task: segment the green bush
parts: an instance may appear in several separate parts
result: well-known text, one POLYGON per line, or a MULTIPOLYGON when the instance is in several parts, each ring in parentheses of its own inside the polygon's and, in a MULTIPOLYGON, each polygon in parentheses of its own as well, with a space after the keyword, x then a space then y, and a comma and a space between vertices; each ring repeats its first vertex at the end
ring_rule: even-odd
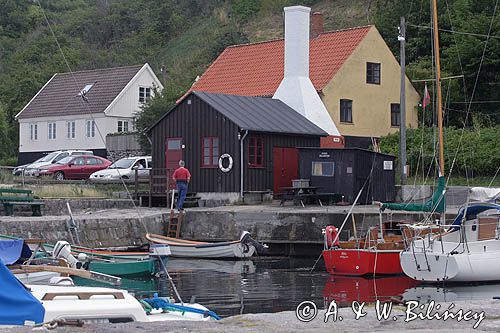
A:
POLYGON ((0 159, 0 166, 16 166, 17 164, 17 160, 18 160, 16 156, 11 156, 6 158, 0 159))
MULTIPOLYGON (((477 130, 449 128, 444 128, 445 168, 445 173, 449 173, 450 169, 453 163, 453 175, 484 176, 493 176, 500 166, 500 155, 498 151, 498 144, 500 141, 500 125, 495 127, 476 129, 477 130)), ((437 135, 436 131, 432 128, 427 128, 423 129, 411 129, 407 131, 407 162, 410 167, 410 174, 422 173, 422 166, 424 171, 432 170, 436 169, 436 160, 434 156, 438 156, 437 135), (434 150, 434 143, 436 146, 434 150)), ((399 156, 399 132, 381 138, 381 148, 382 152, 399 156)))

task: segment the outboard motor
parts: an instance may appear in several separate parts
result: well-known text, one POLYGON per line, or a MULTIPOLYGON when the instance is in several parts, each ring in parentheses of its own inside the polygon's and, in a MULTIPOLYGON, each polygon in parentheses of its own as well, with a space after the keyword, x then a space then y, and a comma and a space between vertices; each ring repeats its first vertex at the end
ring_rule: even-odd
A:
MULTIPOLYGON (((75 268, 80 268, 78 267, 77 267, 78 261, 71 253, 71 246, 68 242, 64 241, 58 241, 55 245, 52 253, 52 257, 55 259, 65 259, 68 263, 70 267, 75 268)), ((81 262, 80 264, 79 266, 81 266, 81 262)))
POLYGON ((241 243, 246 244, 250 244, 254 246, 257 253, 261 255, 266 253, 268 251, 268 247, 266 244, 262 244, 259 242, 253 239, 248 231, 243 231, 240 237, 240 239, 241 243))

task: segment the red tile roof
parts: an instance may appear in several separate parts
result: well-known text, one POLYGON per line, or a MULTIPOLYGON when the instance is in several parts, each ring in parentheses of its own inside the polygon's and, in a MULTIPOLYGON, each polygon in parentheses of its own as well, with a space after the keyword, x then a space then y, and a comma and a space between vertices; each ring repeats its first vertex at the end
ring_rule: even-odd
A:
MULTIPOLYGON (((191 88, 188 92, 195 91, 252 96, 272 96, 278 87, 283 78, 284 68, 284 39, 264 42, 231 46, 225 49, 191 88)), ((322 33, 316 38, 310 39, 310 76, 313 84, 318 91, 322 90, 330 81, 373 26, 365 26, 342 30, 322 33)))

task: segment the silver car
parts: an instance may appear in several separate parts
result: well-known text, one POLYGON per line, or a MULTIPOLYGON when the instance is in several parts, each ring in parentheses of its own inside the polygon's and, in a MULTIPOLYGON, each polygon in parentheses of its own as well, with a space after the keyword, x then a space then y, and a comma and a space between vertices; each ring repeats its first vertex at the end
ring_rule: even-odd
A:
POLYGON ((145 178, 149 177, 149 173, 152 167, 152 160, 151 156, 139 156, 135 157, 131 157, 123 158, 117 161, 110 166, 106 169, 95 172, 89 177, 92 182, 103 182, 121 179, 135 179, 135 170, 137 169, 139 179, 140 178, 145 178))

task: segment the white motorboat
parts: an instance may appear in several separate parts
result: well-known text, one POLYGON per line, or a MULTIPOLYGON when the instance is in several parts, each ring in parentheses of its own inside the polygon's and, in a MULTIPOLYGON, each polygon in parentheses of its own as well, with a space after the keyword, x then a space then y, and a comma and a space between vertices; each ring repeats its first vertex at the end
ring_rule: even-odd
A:
POLYGON ((174 320, 207 321, 213 319, 220 319, 216 314, 199 304, 182 304, 174 303, 169 299, 159 297, 137 300, 125 290, 107 288, 85 287, 75 287, 70 277, 55 278, 50 281, 51 285, 23 285, 0 260, 0 279, 2 287, 0 291, 0 325, 33 325, 62 320, 80 320, 84 322, 128 322, 132 321, 145 322, 174 320))
POLYGON ((28 286, 35 298, 41 301, 45 310, 44 322, 50 322, 56 320, 81 320, 85 322, 129 322, 133 321, 146 322, 176 320, 203 321, 207 321, 211 319, 208 309, 199 304, 170 304, 165 312, 159 309, 153 310, 148 316, 140 302, 126 291, 118 289, 91 287, 63 286, 29 285, 28 286), (180 309, 194 309, 195 312, 187 311, 180 311, 180 309))
POLYGON ((261 245, 251 238, 248 232, 243 232, 239 240, 227 242, 199 242, 180 239, 154 234, 147 233, 145 238, 154 244, 165 244, 169 245, 172 257, 201 258, 207 258, 211 259, 220 258, 247 258, 252 256, 256 250, 255 245, 261 245))
POLYGON ((467 205, 461 208, 452 225, 407 225, 403 227, 405 235, 409 235, 411 239, 407 242, 407 247, 400 255, 401 265, 405 274, 413 279, 430 282, 445 281, 495 281, 500 280, 500 205, 493 202, 482 202, 467 205), (432 227, 434 232, 428 232, 432 227), (426 233, 423 237, 418 235, 426 233))

